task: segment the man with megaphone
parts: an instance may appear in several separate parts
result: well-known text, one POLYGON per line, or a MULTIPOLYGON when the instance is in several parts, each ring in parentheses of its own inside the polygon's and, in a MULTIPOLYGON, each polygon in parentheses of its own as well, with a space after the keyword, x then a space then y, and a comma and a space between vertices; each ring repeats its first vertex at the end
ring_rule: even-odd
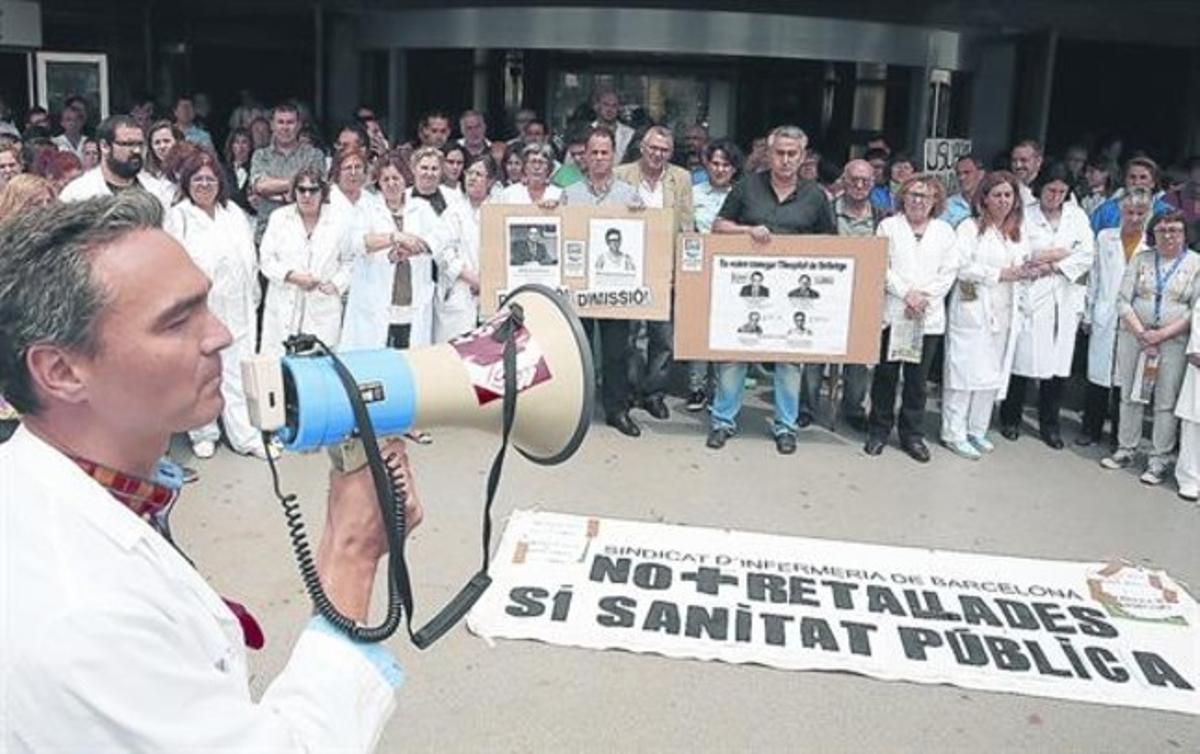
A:
MULTIPOLYGON (((244 644, 262 646, 261 631, 245 609, 218 596, 171 541, 167 517, 180 485, 159 463, 172 435, 215 419, 222 407, 220 352, 231 336, 206 307, 209 282, 178 243, 160 229, 163 209, 151 195, 129 191, 118 196, 48 207, 0 225, 0 391, 23 415, 23 426, 0 448, 5 574, 0 601, 7 610, 0 640, 0 685, 6 689, 6 707, 0 719, 0 749, 15 751, 371 750, 392 710, 401 669, 381 645, 355 643, 318 616, 302 632, 283 671, 255 704, 250 698, 244 644)), ((325 592, 342 614, 365 622, 377 564, 387 549, 374 489, 366 469, 352 474, 332 474, 326 521, 314 562, 325 592)), ((408 491, 408 528, 422 517, 402 445, 392 440, 381 451, 408 491)))

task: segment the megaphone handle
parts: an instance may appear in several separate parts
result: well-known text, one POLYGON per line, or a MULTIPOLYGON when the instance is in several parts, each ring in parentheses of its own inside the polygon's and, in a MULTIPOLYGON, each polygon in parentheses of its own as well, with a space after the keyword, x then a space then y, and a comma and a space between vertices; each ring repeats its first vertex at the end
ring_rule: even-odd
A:
POLYGON ((421 649, 427 648, 464 617, 474 604, 484 593, 493 581, 488 573, 492 523, 491 510, 499 484, 512 426, 514 422, 517 396, 516 338, 523 321, 523 313, 518 305, 514 304, 508 321, 493 336, 504 340, 503 359, 505 384, 502 407, 502 440, 489 472, 483 516, 482 537, 482 568, 442 610, 412 637, 414 644, 421 649))

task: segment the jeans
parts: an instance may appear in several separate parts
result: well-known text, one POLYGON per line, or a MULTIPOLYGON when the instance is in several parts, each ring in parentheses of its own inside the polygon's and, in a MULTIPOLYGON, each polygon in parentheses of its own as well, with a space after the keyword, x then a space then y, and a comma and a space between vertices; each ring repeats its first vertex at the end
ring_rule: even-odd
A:
MULTIPOLYGON (((721 363, 716 366, 716 393, 711 408, 712 428, 736 431, 736 419, 741 407, 749 363, 721 363)), ((773 434, 796 434, 799 409, 799 398, 801 379, 804 364, 776 363, 774 367, 774 380, 773 389, 774 413, 773 434)))

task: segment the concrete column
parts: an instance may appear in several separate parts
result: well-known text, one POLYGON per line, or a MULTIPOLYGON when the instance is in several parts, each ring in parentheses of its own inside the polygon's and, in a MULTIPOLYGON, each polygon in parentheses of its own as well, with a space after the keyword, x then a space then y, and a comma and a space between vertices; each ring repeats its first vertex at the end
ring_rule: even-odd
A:
POLYGON ((323 112, 326 122, 335 123, 348 119, 361 99, 357 19, 352 16, 328 12, 324 14, 325 42, 324 50, 325 66, 325 82, 336 82, 336 86, 324 87, 324 108, 318 112, 323 112))
POLYGON ((488 51, 484 49, 475 49, 473 59, 473 87, 472 108, 486 116, 488 112, 488 51))
POLYGON ((971 90, 970 122, 968 130, 973 142, 973 153, 986 161, 991 159, 996 153, 1007 148, 1012 140, 1013 97, 1014 93, 1016 58, 1015 44, 1012 40, 998 37, 990 40, 980 40, 977 49, 978 54, 971 90))

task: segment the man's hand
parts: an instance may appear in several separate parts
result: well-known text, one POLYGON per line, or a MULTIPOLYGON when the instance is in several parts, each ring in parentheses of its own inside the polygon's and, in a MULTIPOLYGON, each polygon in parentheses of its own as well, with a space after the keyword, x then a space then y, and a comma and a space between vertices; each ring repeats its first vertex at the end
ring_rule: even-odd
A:
POLYGON ((317 288, 321 293, 332 296, 339 295, 339 291, 334 283, 327 281, 320 283, 317 288))
MULTIPOLYGON (((317 551, 317 568, 327 594, 340 612, 357 621, 366 621, 370 596, 379 559, 387 554, 387 543, 381 514, 370 469, 366 466, 345 475, 332 470, 325 528, 317 551)), ((392 474, 402 479, 407 492, 406 509, 407 531, 411 532, 423 520, 423 509, 414 482, 403 441, 392 437, 379 449, 392 474)))
POLYGON ((771 241, 771 234, 768 228, 762 225, 752 226, 749 232, 750 237, 755 243, 766 244, 771 241))

